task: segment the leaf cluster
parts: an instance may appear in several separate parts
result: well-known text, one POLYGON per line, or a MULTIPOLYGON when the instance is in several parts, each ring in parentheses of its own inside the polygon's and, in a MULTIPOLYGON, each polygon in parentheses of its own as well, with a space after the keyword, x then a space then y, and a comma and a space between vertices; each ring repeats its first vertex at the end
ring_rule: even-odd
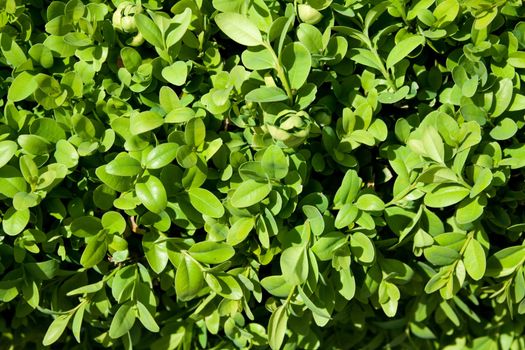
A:
POLYGON ((87 347, 154 349, 525 349, 525 134, 525 7, 522 0, 110 0, 0 0, 0 349, 59 347, 76 350, 87 347))

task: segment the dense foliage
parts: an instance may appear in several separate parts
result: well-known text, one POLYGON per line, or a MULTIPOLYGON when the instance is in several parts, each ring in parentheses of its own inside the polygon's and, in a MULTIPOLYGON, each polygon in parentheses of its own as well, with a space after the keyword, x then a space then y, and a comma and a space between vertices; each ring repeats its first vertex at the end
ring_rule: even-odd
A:
POLYGON ((525 323, 525 169, 525 7, 520 0, 117 0, 0 0, 0 216, 0 349, 31 349, 52 345, 64 349, 110 347, 145 349, 448 349, 525 349, 523 334, 525 323))

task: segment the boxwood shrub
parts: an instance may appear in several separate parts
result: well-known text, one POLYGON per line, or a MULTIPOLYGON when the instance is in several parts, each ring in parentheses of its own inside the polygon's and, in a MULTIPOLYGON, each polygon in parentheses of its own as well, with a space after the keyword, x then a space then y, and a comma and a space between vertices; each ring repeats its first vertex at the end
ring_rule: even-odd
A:
POLYGON ((525 302, 525 170, 525 6, 518 0, 0 0, 0 349, 38 349, 50 346, 59 349, 123 348, 128 349, 501 349, 524 350, 525 302))

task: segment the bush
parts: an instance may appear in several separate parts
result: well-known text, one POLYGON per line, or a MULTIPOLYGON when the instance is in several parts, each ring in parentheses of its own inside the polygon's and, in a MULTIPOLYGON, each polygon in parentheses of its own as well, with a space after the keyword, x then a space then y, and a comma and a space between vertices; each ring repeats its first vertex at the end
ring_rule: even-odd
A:
POLYGON ((0 129, 0 349, 62 348, 189 349, 525 349, 525 282, 523 233, 525 229, 525 120, 525 9, 521 1, 397 0, 210 0, 68 0, 2 0, 0 14, 0 74, 2 114, 0 129))

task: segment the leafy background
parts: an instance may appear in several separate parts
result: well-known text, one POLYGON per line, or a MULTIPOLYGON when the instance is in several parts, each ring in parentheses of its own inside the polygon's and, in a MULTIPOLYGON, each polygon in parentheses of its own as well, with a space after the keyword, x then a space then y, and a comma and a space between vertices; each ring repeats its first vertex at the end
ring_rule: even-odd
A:
POLYGON ((0 128, 0 349, 117 347, 167 349, 377 349, 525 349, 524 201, 525 138, 523 133, 525 102, 525 8, 520 0, 398 0, 376 1, 342 0, 212 0, 86 1, 0 0, 0 92, 2 112, 0 128))

